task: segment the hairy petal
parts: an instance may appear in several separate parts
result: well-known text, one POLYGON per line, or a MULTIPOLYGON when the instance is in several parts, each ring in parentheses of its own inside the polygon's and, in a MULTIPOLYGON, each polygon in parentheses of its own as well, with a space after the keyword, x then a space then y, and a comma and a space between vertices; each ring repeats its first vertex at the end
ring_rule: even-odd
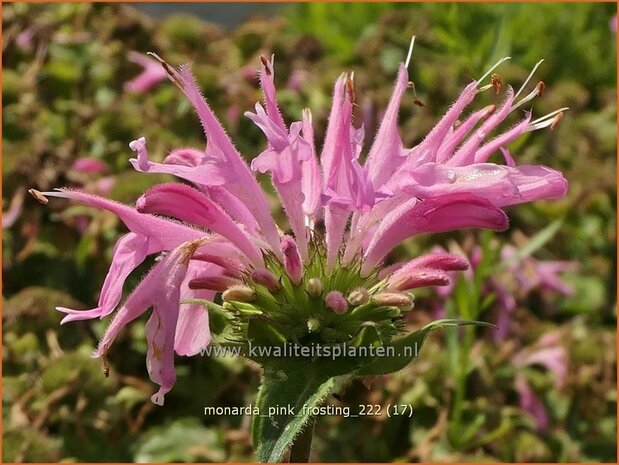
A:
POLYGON ((155 404, 162 405, 164 396, 171 388, 175 381, 174 362, 174 341, 180 296, 180 286, 185 276, 190 258, 203 241, 202 239, 182 244, 160 260, 151 270, 144 279, 129 296, 110 324, 93 356, 97 357, 104 356, 122 329, 128 324, 144 313, 148 308, 153 307, 153 313, 147 324, 146 331, 148 343, 147 364, 150 377, 155 383, 160 384, 160 389, 151 399, 155 404))
POLYGON ((206 227, 228 239, 240 249, 250 260, 254 265, 259 266, 263 264, 263 259, 260 250, 251 242, 249 238, 234 222, 231 218, 206 196, 197 190, 183 184, 173 183, 167 183, 152 187, 137 200, 136 205, 137 210, 144 213, 163 214, 173 216, 187 222, 206 227))
POLYGON ((400 64, 399 70, 392 96, 375 139, 369 152, 365 166, 370 176, 373 185, 376 189, 386 183, 402 162, 401 158, 403 155, 403 144, 398 129, 398 114, 402 98, 406 90, 408 82, 408 73, 404 64, 400 64))
POLYGON ((387 253, 402 241, 407 238, 418 234, 430 232, 444 232, 458 229, 475 227, 496 230, 503 230, 507 228, 508 222, 507 215, 487 200, 470 194, 448 194, 421 201, 411 200, 387 215, 376 231, 370 244, 365 252, 364 272, 368 272, 371 268, 384 258, 387 253))
POLYGON ((56 307, 57 310, 67 314, 60 323, 63 324, 68 322, 107 316, 114 311, 121 299, 124 282, 132 271, 136 269, 144 260, 148 254, 149 250, 147 237, 133 233, 129 233, 118 240, 116 244, 111 264, 103 285, 100 295, 97 308, 89 310, 75 310, 63 307, 56 307))
POLYGON ((301 163, 302 177, 302 190, 304 197, 303 206, 303 210, 305 214, 314 221, 318 220, 322 215, 322 192, 323 188, 322 175, 318 161, 315 148, 311 113, 308 108, 303 110, 302 131, 302 137, 309 146, 310 156, 301 163))
POLYGON ((213 300, 216 292, 202 289, 189 289, 189 282, 197 278, 207 276, 222 276, 224 271, 221 267, 209 263, 193 260, 189 263, 187 272, 180 287, 180 299, 181 303, 175 337, 175 350, 177 354, 184 356, 192 356, 199 353, 210 344, 212 338, 210 333, 208 312, 203 305, 187 303, 182 302, 194 299, 213 300))

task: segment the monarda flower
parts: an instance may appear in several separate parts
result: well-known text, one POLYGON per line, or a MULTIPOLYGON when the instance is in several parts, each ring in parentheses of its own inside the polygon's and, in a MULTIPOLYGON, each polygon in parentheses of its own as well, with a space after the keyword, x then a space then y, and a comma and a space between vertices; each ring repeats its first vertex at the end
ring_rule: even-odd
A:
MULTIPOLYGON (((311 112, 305 109, 301 120, 287 124, 276 101, 274 60, 262 58, 259 77, 265 100, 246 115, 266 134, 267 146, 248 166, 205 101, 188 67, 176 69, 159 59, 170 80, 182 91, 195 109, 206 136, 206 148, 176 148, 161 162, 150 161, 145 136, 128 144, 137 155, 129 161, 138 172, 172 174, 189 183, 165 183, 147 190, 132 207, 83 192, 64 189, 36 194, 40 200, 59 196, 116 213, 130 231, 117 242, 110 269, 103 285, 97 307, 90 310, 58 309, 67 314, 62 322, 107 317, 120 305, 123 286, 128 275, 150 255, 159 254, 160 260, 117 312, 94 355, 104 356, 123 327, 150 307, 155 308, 147 325, 148 352, 147 362, 150 378, 161 386, 153 401, 161 405, 174 380, 174 354, 198 355, 214 339, 225 345, 330 345, 392 347, 421 344, 429 330, 461 321, 439 321, 419 331, 402 337, 405 313, 414 308, 410 289, 448 283, 447 272, 466 268, 466 262, 445 252, 416 258, 385 274, 382 264, 392 249, 411 236, 465 228, 506 229, 509 221, 501 207, 528 201, 559 198, 566 193, 567 184, 561 173, 542 166, 518 166, 504 146, 527 132, 555 125, 562 114, 560 110, 534 121, 527 111, 521 121, 505 132, 487 140, 501 122, 540 93, 543 83, 518 101, 519 92, 508 87, 503 105, 498 109, 486 107, 459 119, 481 90, 499 87, 496 74, 488 86, 483 83, 496 66, 481 78, 470 83, 428 135, 415 148, 404 148, 397 126, 399 106, 409 87, 407 64, 401 63, 392 97, 367 156, 363 156, 364 129, 353 126, 356 92, 352 74, 342 74, 335 83, 328 126, 321 148, 316 147, 311 112), (255 174, 268 172, 289 222, 278 226, 271 215, 268 200, 255 174), (229 328, 224 339, 209 329, 209 314, 229 328), (502 152, 507 164, 490 163, 491 155, 502 152)), ((382 374, 403 368, 413 357, 348 357, 324 362, 311 357, 288 363, 265 356, 253 357, 266 368, 260 400, 263 404, 301 401, 280 396, 305 396, 307 402, 319 403, 342 383, 343 376, 382 374)), ((271 422, 258 421, 256 437, 272 434, 272 428, 294 437, 307 419, 277 417, 271 422)), ((278 441, 263 441, 257 452, 261 460, 278 460, 278 441)))

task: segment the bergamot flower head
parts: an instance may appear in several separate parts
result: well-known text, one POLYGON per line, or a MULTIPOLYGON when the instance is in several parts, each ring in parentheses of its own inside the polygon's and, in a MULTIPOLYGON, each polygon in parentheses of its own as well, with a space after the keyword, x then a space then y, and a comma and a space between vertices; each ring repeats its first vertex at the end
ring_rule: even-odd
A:
POLYGON ((137 156, 129 161, 138 172, 172 174, 189 183, 166 183, 149 188, 132 207, 83 192, 65 189, 35 194, 38 198, 61 197, 114 212, 130 230, 115 245, 111 267, 102 287, 97 307, 87 311, 62 308, 64 322, 107 317, 119 306, 125 279, 150 255, 159 254, 160 260, 120 307, 94 355, 104 357, 122 328, 152 307, 153 312, 146 327, 148 375, 161 387, 151 400, 160 405, 174 383, 174 353, 187 356, 198 354, 212 341, 208 311, 223 310, 231 327, 227 342, 242 344, 249 339, 257 343, 349 343, 370 326, 386 342, 403 330, 403 315, 415 307, 410 289, 449 284, 449 272, 466 268, 467 261, 446 253, 436 253, 383 269, 384 258, 401 242, 413 236, 465 228, 506 229, 509 221, 501 207, 542 199, 556 199, 566 194, 567 184, 561 173, 541 165, 518 165, 505 146, 527 132, 557 125, 564 108, 533 121, 529 111, 510 129, 489 139, 490 135, 509 115, 541 94, 543 83, 518 101, 533 72, 517 93, 508 86, 501 108, 485 107, 460 120, 462 113, 484 89, 501 90, 501 82, 493 67, 482 78, 470 82, 445 114, 417 146, 405 148, 397 128, 399 106, 411 86, 407 73, 411 55, 400 65, 393 94, 368 152, 364 157, 364 129, 352 125, 357 96, 353 74, 344 73, 336 80, 327 130, 319 151, 316 145, 310 110, 303 110, 302 120, 286 124, 276 100, 274 57, 261 59, 259 77, 265 100, 246 115, 265 133, 267 146, 248 166, 201 94, 188 66, 175 69, 157 57, 170 80, 183 92, 196 111, 206 137, 206 148, 175 148, 160 164, 149 159, 146 136, 128 144, 137 156), (287 224, 276 224, 255 173, 269 173, 287 217, 287 224), (501 151, 506 164, 490 163, 491 155, 501 151), (200 301, 214 302, 220 294, 224 305, 200 305, 200 301))

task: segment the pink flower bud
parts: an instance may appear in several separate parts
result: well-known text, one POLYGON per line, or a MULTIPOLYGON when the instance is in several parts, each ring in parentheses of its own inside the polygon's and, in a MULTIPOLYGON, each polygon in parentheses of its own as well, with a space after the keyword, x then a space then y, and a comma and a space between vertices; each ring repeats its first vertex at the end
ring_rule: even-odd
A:
POLYGON ((336 313, 340 314, 345 313, 348 307, 348 303, 340 291, 330 291, 325 298, 325 305, 336 313))
POLYGON ((293 283, 298 285, 301 281, 303 268, 297 245, 293 238, 287 235, 282 238, 280 246, 281 251, 284 255, 284 265, 287 273, 293 283))

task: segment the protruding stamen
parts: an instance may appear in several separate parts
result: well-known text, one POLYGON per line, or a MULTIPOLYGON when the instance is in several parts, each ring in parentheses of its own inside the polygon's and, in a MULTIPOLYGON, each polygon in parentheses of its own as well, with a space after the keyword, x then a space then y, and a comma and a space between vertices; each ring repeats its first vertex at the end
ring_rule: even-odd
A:
POLYGON ((348 303, 352 306, 358 306, 368 302, 369 298, 369 292, 364 288, 357 288, 350 293, 348 297, 348 303))
POLYGON ((336 313, 341 314, 345 313, 348 307, 348 303, 340 291, 330 291, 325 298, 325 303, 328 308, 332 310, 336 313))
POLYGON ((499 94, 500 91, 502 86, 502 81, 500 75, 494 72, 491 76, 491 84, 495 91, 495 94, 499 94))
POLYGON ((347 76, 346 83, 346 90, 349 96, 351 103, 353 103, 354 104, 356 100, 356 96, 354 82, 354 72, 352 72, 348 78, 347 76))
POLYGON ((538 68, 544 61, 544 59, 538 61, 522 85, 516 93, 514 97, 515 100, 519 95, 521 93, 532 78, 534 74, 538 68))
POLYGON ((494 70, 504 62, 511 59, 511 57, 503 57, 486 72, 482 77, 477 80, 478 83, 484 81, 487 77, 491 75, 494 70))
POLYGON ((413 35, 410 43, 407 55, 405 62, 405 67, 408 68, 410 64, 412 57, 415 40, 416 35, 413 35))
POLYGON ((28 190, 28 193, 34 197, 38 202, 44 205, 48 204, 49 200, 43 194, 43 193, 35 189, 32 188, 28 190))
POLYGON ((314 298, 318 298, 322 293, 323 289, 323 286, 321 280, 317 278, 312 278, 307 281, 306 288, 306 290, 309 295, 314 298))
POLYGON ((550 126, 550 129, 553 130, 557 127, 563 118, 564 117, 564 113, 562 112, 560 113, 558 113, 554 118, 550 126))
POLYGON ((269 76, 271 75, 271 72, 268 61, 262 54, 260 57, 261 62, 265 69, 266 75, 269 76))
POLYGON ((235 285, 225 291, 222 295, 222 299, 226 302, 253 302, 256 298, 256 292, 253 288, 243 285, 235 285))
POLYGON ((425 103, 419 99, 417 94, 415 85, 413 81, 410 81, 407 83, 407 87, 411 88, 413 91, 414 100, 413 103, 418 106, 423 107, 425 107, 425 103))
POLYGON ((569 109, 569 107, 563 107, 537 119, 533 121, 527 126, 526 131, 532 131, 545 128, 550 126, 553 130, 555 128, 563 117, 563 112, 569 109))
POLYGON ((164 60, 154 52, 147 52, 147 55, 149 55, 156 59, 163 67, 167 74, 169 79, 181 89, 184 88, 182 80, 177 72, 164 60))
POLYGON ((512 106, 512 111, 527 103, 533 99, 541 96, 545 88, 545 84, 541 81, 536 85, 535 89, 517 103, 512 106))
POLYGON ((264 286, 271 292, 276 292, 280 289, 280 285, 278 281, 275 277, 272 272, 265 268, 258 268, 252 272, 251 276, 253 281, 264 286))

